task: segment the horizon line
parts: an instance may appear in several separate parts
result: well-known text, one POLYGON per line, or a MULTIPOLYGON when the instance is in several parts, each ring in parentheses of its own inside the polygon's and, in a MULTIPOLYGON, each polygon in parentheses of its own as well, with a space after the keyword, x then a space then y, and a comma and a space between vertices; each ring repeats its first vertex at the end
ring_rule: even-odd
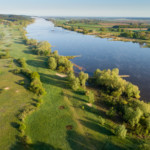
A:
POLYGON ((71 15, 73 16, 59 15, 33 15, 23 14, 19 14, 11 13, 13 14, 9 13, 0 13, 0 15, 13 15, 24 16, 28 16, 35 17, 33 16, 40 17, 84 17, 93 18, 91 17, 100 18, 149 18, 150 20, 150 15, 149 17, 141 16, 79 16, 71 15))

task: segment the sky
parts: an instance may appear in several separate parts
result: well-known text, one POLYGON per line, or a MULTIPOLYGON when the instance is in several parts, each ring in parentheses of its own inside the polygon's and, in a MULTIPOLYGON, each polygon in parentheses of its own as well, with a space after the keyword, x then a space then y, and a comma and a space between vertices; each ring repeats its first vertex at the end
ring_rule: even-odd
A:
POLYGON ((39 16, 80 16, 99 17, 150 17, 150 0, 0 0, 0 14, 11 14, 39 16))

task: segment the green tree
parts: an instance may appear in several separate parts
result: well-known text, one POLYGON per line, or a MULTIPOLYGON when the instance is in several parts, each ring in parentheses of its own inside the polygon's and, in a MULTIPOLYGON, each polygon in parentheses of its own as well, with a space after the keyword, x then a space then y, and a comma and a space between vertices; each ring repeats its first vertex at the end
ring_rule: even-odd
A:
POLYGON ((57 57, 59 55, 57 50, 56 49, 53 53, 53 55, 57 57))
POLYGON ((143 112, 137 107, 135 111, 134 109, 130 107, 126 107, 125 109, 125 113, 124 116, 123 116, 126 121, 133 127, 139 123, 141 116, 142 118, 143 112))
POLYGON ((115 131, 115 135, 121 137, 121 138, 125 138, 126 136, 127 131, 124 125, 120 125, 116 127, 115 131))
POLYGON ((55 58, 54 57, 50 57, 48 60, 48 65, 51 70, 55 70, 57 67, 57 63, 55 58))
POLYGON ((39 42, 36 49, 39 56, 40 55, 46 55, 44 56, 50 55, 51 51, 51 47, 50 43, 46 41, 41 41, 43 42, 39 42))
POLYGON ((94 103, 95 99, 94 94, 92 91, 87 91, 86 94, 88 97, 89 104, 90 102, 91 104, 94 103))
POLYGON ((72 79, 71 84, 71 88, 75 91, 79 89, 80 83, 79 78, 76 78, 76 77, 72 79))
POLYGON ((80 85, 85 88, 86 81, 88 80, 89 76, 88 74, 83 72, 82 70, 79 74, 80 85))

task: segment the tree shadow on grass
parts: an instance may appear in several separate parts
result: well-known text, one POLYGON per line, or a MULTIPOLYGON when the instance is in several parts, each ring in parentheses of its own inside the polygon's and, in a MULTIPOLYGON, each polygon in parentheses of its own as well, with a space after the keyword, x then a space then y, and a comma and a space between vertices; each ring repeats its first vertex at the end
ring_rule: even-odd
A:
POLYGON ((113 143, 112 143, 111 139, 107 138, 98 140, 87 135, 88 136, 84 136, 72 130, 73 131, 67 131, 67 138, 66 138, 72 150, 125 150, 124 148, 120 147, 117 145, 113 143))
POLYGON ((34 50, 28 49, 30 50, 26 50, 22 51, 27 54, 37 55, 32 51, 34 50))
POLYGON ((47 68, 47 63, 45 61, 41 60, 27 60, 26 63, 31 66, 33 66, 39 68, 39 67, 42 68, 46 68, 47 70, 48 66, 47 68))
POLYGON ((84 102, 88 102, 84 99, 80 98, 79 97, 70 95, 65 93, 66 94, 62 93, 62 95, 69 97, 67 98, 72 98, 76 100, 77 100, 84 102))
POLYGON ((80 120, 80 123, 85 126, 93 130, 105 135, 110 136, 115 135, 113 133, 104 126, 99 125, 97 122, 88 120, 84 121, 86 120, 80 120))
POLYGON ((16 122, 11 122, 11 124, 10 122, 11 126, 17 130, 19 129, 19 124, 16 122))
POLYGON ((52 75, 40 73, 41 81, 46 84, 50 84, 55 86, 63 88, 68 89, 69 87, 68 81, 64 78, 59 77, 55 75, 52 75))
POLYGON ((62 150, 60 148, 56 148, 53 146, 49 144, 42 142, 37 142, 34 144, 24 144, 20 142, 17 142, 17 143, 11 146, 10 150, 62 150))
MULTIPOLYGON (((103 114, 101 113, 105 113, 103 112, 102 112, 99 110, 93 107, 86 105, 82 105, 84 106, 84 110, 88 112, 92 113, 98 116, 101 115, 103 114)), ((104 114, 102 115, 104 116, 104 114)))
POLYGON ((18 67, 21 67, 21 64, 20 66, 16 59, 13 59, 13 63, 18 67))

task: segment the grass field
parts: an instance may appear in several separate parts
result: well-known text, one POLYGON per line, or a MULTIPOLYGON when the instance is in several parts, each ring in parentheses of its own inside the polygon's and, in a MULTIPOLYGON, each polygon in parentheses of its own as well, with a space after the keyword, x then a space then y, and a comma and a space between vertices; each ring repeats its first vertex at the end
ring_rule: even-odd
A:
POLYGON ((113 134, 113 129, 120 123, 114 122, 109 118, 106 118, 106 124, 102 126, 99 123, 99 115, 106 117, 105 113, 106 109, 102 107, 99 107, 93 104, 91 107, 87 101, 87 97, 81 92, 74 92, 69 88, 67 79, 57 76, 56 73, 47 69, 46 57, 39 56, 32 54, 30 49, 24 44, 21 38, 20 33, 15 27, 7 27, 1 26, 1 28, 5 33, 5 38, 2 42, 3 47, 1 49, 7 48, 7 45, 11 44, 10 48, 10 54, 13 58, 0 60, 0 66, 1 70, 0 77, 1 82, 0 87, 0 150, 18 150, 22 149, 19 144, 16 137, 19 133, 16 122, 18 121, 16 116, 21 108, 28 104, 32 105, 35 95, 30 92, 26 89, 26 86, 22 86, 18 84, 18 81, 23 80, 27 81, 24 83, 28 84, 28 80, 24 77, 15 75, 9 71, 17 67, 12 61, 14 57, 15 58, 25 58, 29 68, 33 71, 36 71, 40 74, 43 85, 46 90, 47 94, 42 98, 44 101, 40 108, 27 117, 25 122, 27 127, 25 133, 27 135, 31 138, 32 142, 31 147, 35 150, 104 150, 120 150, 131 149, 135 150, 137 146, 142 140, 128 134, 126 139, 120 139, 113 134))

